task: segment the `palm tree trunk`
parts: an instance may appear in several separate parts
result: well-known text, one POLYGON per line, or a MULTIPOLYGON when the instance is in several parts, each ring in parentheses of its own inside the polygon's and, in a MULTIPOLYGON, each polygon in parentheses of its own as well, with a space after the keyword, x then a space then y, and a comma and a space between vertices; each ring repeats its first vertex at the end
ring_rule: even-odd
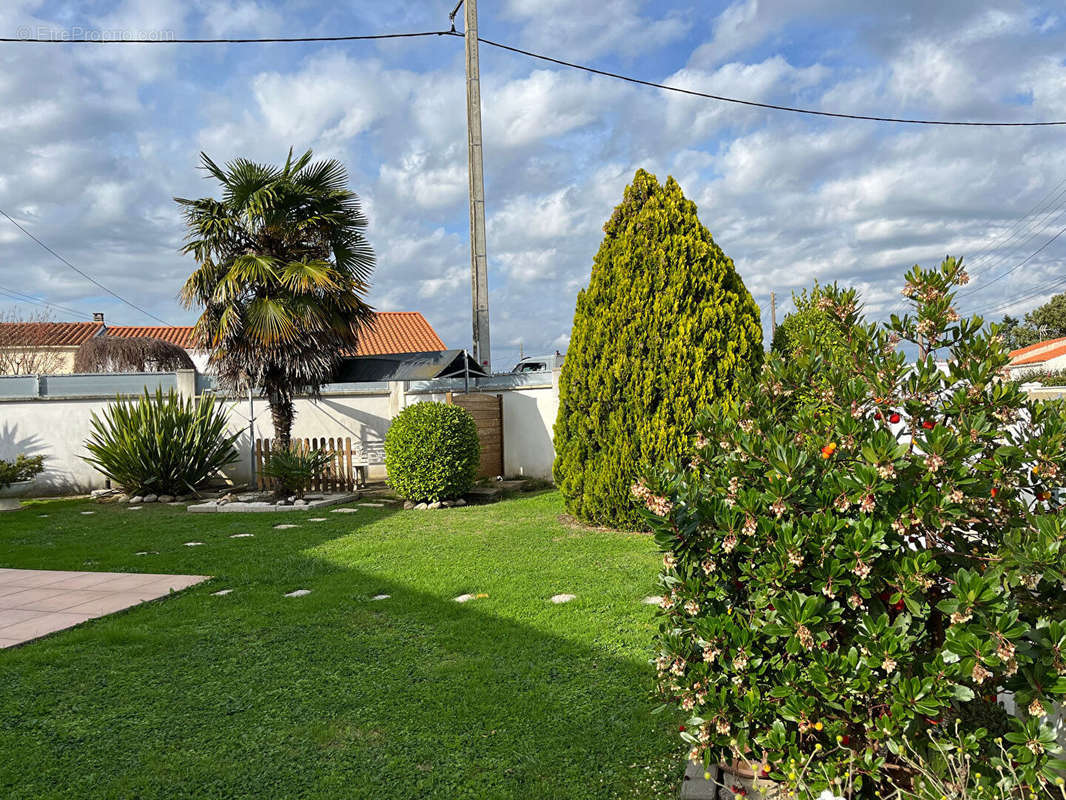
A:
POLYGON ((281 448, 288 449, 291 442, 291 433, 294 417, 294 405, 291 396, 281 392, 274 392, 269 395, 268 401, 270 406, 275 439, 275 443, 281 448))

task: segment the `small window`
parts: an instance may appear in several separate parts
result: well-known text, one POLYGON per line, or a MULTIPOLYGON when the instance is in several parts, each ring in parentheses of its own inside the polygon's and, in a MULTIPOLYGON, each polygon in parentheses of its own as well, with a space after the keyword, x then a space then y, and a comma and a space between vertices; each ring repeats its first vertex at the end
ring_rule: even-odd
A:
POLYGON ((537 372, 544 371, 546 368, 544 362, 527 362, 519 365, 519 372, 537 372))

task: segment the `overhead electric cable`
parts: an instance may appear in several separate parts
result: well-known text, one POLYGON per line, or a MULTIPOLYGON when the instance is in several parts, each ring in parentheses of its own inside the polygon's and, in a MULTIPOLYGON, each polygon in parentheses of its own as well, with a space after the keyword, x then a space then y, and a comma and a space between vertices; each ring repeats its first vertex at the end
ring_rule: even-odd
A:
POLYGON ((144 315, 165 325, 170 325, 166 321, 154 315, 137 305, 129 301, 74 265, 27 230, 2 209, 0 209, 0 214, 24 234, 66 266, 96 286, 123 303, 144 315))
MULTIPOLYGON (((786 112, 834 118, 918 125, 977 127, 1031 127, 1066 126, 1066 121, 1003 122, 989 121, 957 121, 856 114, 818 110, 767 103, 686 89, 592 67, 516 47, 478 36, 479 43, 549 63, 639 85, 716 101, 786 112)), ((100 45, 142 44, 146 45, 209 44, 310 43, 420 38, 427 37, 451 37, 462 38, 463 34, 451 30, 365 35, 223 38, 173 38, 153 37, 79 38, 59 37, 45 38, 23 37, 0 37, 0 43, 75 45, 81 44, 100 45)))
POLYGON ((75 310, 58 304, 52 303, 42 298, 37 297, 0 285, 0 292, 12 299, 19 302, 30 303, 37 305, 53 308, 68 314, 84 318, 88 320, 92 319, 91 314, 75 310))
POLYGON ((479 37, 479 42, 493 47, 547 62, 627 82, 682 94, 725 102, 779 111, 827 117, 917 125, 981 127, 1020 127, 1065 126, 1066 121, 1014 122, 968 121, 952 121, 853 114, 817 110, 766 103, 713 94, 662 84, 559 59, 479 37))
POLYGON ((0 37, 0 43, 47 44, 83 44, 106 45, 129 44, 242 44, 334 42, 403 39, 452 35, 454 31, 426 31, 423 32, 359 35, 280 37, 218 38, 168 38, 156 37, 74 38, 60 37, 46 38, 24 37, 0 37))
MULTIPOLYGON (((1019 269, 1044 250, 1065 233, 1066 233, 1066 226, 1064 226, 1046 242, 1035 251, 1020 262, 1011 268, 985 282, 981 288, 985 288, 990 285, 997 282, 1003 278, 1019 269)), ((969 294, 977 290, 972 290, 968 292, 960 293, 959 297, 969 294)))

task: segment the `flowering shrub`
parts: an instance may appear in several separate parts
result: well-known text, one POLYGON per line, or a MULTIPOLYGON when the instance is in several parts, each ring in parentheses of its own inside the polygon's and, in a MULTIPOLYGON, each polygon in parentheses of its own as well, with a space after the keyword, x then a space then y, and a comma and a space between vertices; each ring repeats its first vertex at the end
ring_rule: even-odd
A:
POLYGON ((881 326, 865 324, 854 291, 829 290, 820 301, 847 332, 848 359, 831 370, 808 338, 787 361, 773 355, 737 405, 708 411, 690 463, 657 468, 633 489, 646 506, 664 555, 663 612, 657 661, 660 698, 690 715, 681 729, 691 757, 709 764, 742 761, 758 775, 793 784, 802 797, 847 786, 854 797, 870 797, 913 779, 902 745, 928 742, 947 720, 974 718, 967 710, 1003 691, 1013 691, 1023 717, 1011 720, 1004 752, 991 745, 984 728, 968 731, 967 746, 987 777, 1004 757, 1026 788, 1053 783, 1056 745, 1046 717, 1057 697, 1066 692, 1065 527, 1050 494, 1066 465, 1066 422, 1060 405, 1029 401, 1016 384, 1000 380, 1009 357, 979 317, 962 321, 952 306, 954 287, 968 281, 960 261, 949 258, 937 269, 912 268, 904 291, 915 311, 881 326), (901 341, 922 347, 928 355, 911 364, 899 347, 901 341), (799 776, 794 767, 814 757, 818 767, 799 776))

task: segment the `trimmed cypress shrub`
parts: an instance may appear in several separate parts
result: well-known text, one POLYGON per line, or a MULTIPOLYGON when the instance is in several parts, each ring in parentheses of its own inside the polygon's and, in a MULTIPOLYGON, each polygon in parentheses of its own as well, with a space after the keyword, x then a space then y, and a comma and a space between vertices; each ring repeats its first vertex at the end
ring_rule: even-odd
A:
POLYGON ((424 402, 411 405, 401 411, 392 422, 386 435, 385 446, 387 481, 400 497, 414 501, 435 501, 456 498, 468 491, 476 480, 480 461, 480 445, 475 421, 467 410, 457 406, 433 402, 424 402))
POLYGON ((760 366, 763 355, 760 312, 733 265, 697 218, 697 210, 671 176, 663 186, 649 173, 640 169, 604 229, 606 234, 594 261, 589 287, 579 293, 569 349, 560 380, 560 406, 556 423, 554 477, 572 514, 591 523, 630 528, 647 527, 630 492, 643 463, 661 463, 677 457, 691 445, 698 412, 710 403, 730 402, 735 378, 760 366))

